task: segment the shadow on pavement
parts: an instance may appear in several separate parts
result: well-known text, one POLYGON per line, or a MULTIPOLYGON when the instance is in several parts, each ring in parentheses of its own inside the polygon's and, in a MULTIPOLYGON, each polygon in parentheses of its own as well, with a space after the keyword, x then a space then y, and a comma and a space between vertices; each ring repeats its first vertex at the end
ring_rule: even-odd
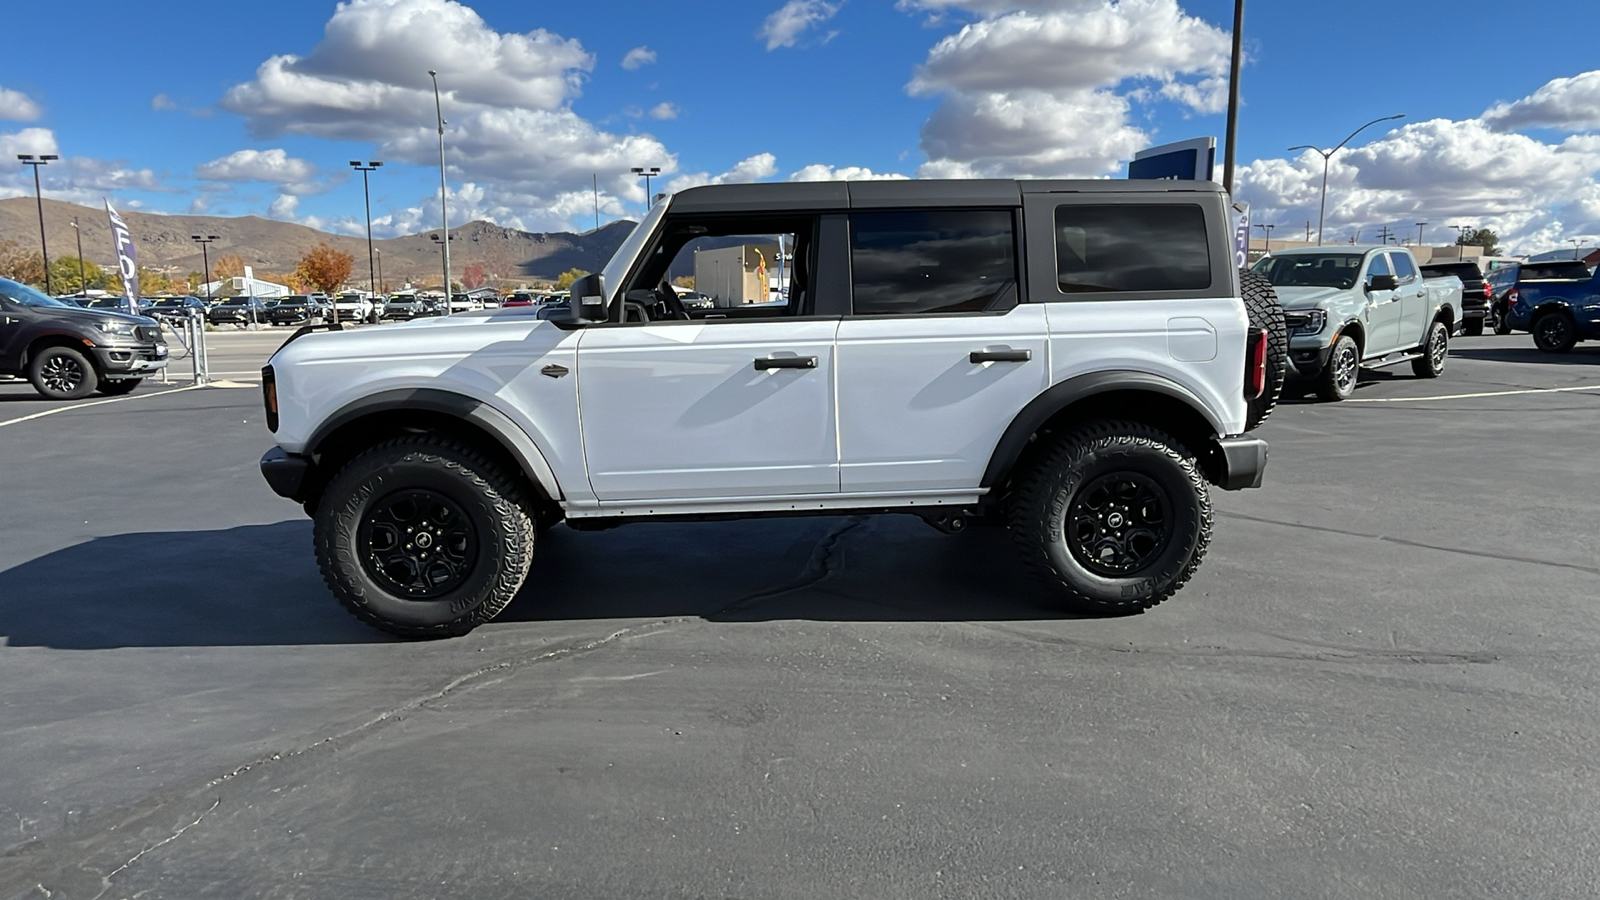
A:
MULTIPOLYGON (((723 622, 798 619, 837 621, 1035 620, 1064 617, 1050 610, 1051 594, 1024 569, 1003 530, 981 528, 950 537, 906 515, 867 518, 777 519, 695 524, 637 524, 605 532, 581 533, 559 526, 544 535, 526 585, 512 605, 492 623, 609 619, 700 617, 723 622)), ((0 571, 0 637, 8 646, 89 649, 136 647, 353 644, 393 640, 347 616, 320 579, 312 552, 309 520, 214 531, 128 534, 94 539, 0 571)))
POLYGON ((1580 345, 1567 353, 1552 353, 1539 350, 1531 345, 1525 348, 1471 348, 1451 347, 1450 356, 1468 359, 1538 364, 1600 365, 1600 347, 1587 347, 1580 345))

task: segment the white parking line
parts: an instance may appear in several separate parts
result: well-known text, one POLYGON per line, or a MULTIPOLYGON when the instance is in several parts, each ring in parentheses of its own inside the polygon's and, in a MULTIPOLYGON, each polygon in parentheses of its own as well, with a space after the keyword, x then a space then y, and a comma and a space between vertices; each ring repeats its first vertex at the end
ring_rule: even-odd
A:
POLYGON ((1343 402, 1350 403, 1383 403, 1420 402, 1519 395, 1566 392, 1596 391, 1600 389, 1600 384, 1595 385, 1542 389, 1527 389, 1420 397, 1376 398, 1350 398, 1343 402))
POLYGON ((202 384, 186 387, 111 398, 92 402, 60 407, 0 422, 0 427, 7 426, 41 418, 59 413, 108 404, 157 396, 161 396, 203 388, 210 386, 202 384))

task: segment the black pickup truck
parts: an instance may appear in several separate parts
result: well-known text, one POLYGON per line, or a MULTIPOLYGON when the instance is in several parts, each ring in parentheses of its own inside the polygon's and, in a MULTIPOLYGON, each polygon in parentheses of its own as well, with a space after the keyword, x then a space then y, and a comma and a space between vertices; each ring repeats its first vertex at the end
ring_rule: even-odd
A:
POLYGON ((152 318, 99 309, 88 309, 50 297, 26 285, 0 277, 0 375, 27 378, 39 393, 50 399, 79 399, 97 391, 112 396, 132 391, 144 378, 165 368, 170 358, 158 323, 152 318))
POLYGON ((1454 276, 1462 282, 1462 303, 1460 325, 1462 335, 1473 336, 1482 335, 1490 319, 1490 290, 1484 274, 1476 262, 1452 260, 1422 264, 1421 269, 1424 278, 1454 276))

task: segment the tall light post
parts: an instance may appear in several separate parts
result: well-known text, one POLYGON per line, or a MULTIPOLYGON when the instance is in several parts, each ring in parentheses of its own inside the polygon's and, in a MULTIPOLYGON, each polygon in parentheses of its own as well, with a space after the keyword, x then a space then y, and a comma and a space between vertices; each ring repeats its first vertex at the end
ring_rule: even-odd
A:
MULTIPOLYGON (((442 239, 439 234, 431 234, 430 237, 435 244, 441 246, 444 257, 448 261, 448 243, 456 239, 452 234, 442 239)), ((444 287, 445 309, 444 314, 449 316, 452 299, 452 292, 448 280, 444 287)))
POLYGON ((1225 190, 1231 195, 1233 191, 1240 80, 1242 61, 1242 34, 1244 7, 1244 0, 1235 0, 1232 39, 1228 106, 1225 137, 1224 178, 1223 183, 1225 190))
POLYGON ((1265 252, 1270 253, 1270 235, 1272 230, 1280 226, 1276 224, 1258 224, 1254 226, 1263 229, 1265 236, 1265 252))
POLYGON ((1446 226, 1458 231, 1458 239, 1456 243, 1458 254, 1458 260, 1463 258, 1463 249, 1465 244, 1466 236, 1473 230, 1473 226, 1469 225, 1451 224, 1446 226))
POLYGON ((647 209, 652 205, 653 201, 650 188, 651 178, 659 175, 661 171, 659 167, 634 167, 630 170, 637 176, 641 176, 645 179, 646 185, 647 198, 646 203, 647 209))
POLYGON ((211 278, 210 274, 207 249, 209 244, 219 239, 217 235, 192 235, 191 239, 195 242, 200 244, 202 249, 204 272, 203 276, 207 291, 207 307, 211 305, 214 293, 211 287, 211 278))
POLYGON ((1361 126, 1353 132, 1336 146, 1330 150, 1325 151, 1311 145, 1302 145, 1288 148, 1288 152, 1310 149, 1322 156, 1324 160, 1324 169, 1321 192, 1321 203, 1319 212, 1317 246, 1321 246, 1323 241, 1323 229, 1325 214, 1329 162, 1334 155, 1359 133, 1374 124, 1380 122, 1404 118, 1404 113, 1375 119, 1361 126))
POLYGON ((1413 223, 1419 228, 1417 245, 1420 246, 1423 244, 1423 228, 1430 223, 1424 222, 1413 223))
POLYGON ((379 284, 379 293, 386 295, 386 285, 382 276, 381 263, 381 250, 375 251, 376 257, 377 276, 379 284))
POLYGON ((32 166, 36 189, 36 204, 38 208, 38 213, 45 282, 45 294, 51 294, 50 271, 42 205, 42 194, 40 184, 39 167, 47 164, 58 159, 57 155, 49 154, 36 156, 32 154, 18 154, 17 158, 25 165, 32 166))
POLYGON ((1573 255, 1574 260, 1578 259, 1581 240, 1579 239, 1567 239, 1568 242, 1572 243, 1574 248, 1573 255))
MULTIPOLYGON (((437 82, 437 70, 427 70, 432 79, 435 98, 439 148, 441 189, 440 193, 442 232, 448 237, 449 233, 447 207, 446 169, 443 138, 445 121, 442 116, 442 107, 437 82)), ((445 304, 444 315, 451 316, 451 285, 448 240, 441 241, 443 262, 445 304)))
POLYGON ((87 295, 86 274, 86 269, 82 251, 81 234, 78 217, 74 216, 72 222, 72 227, 74 228, 80 272, 80 292, 85 298, 87 295))
POLYGON ((374 252, 370 210, 370 191, 368 179, 368 174, 384 164, 380 161, 369 161, 364 165, 358 160, 350 160, 351 168, 362 172, 363 178, 369 258, 369 291, 375 295, 378 293, 375 271, 374 252))

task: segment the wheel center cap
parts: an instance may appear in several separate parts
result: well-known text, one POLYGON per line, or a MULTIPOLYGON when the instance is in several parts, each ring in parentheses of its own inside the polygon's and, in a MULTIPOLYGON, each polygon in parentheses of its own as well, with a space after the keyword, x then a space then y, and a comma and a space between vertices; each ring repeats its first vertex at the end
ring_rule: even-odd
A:
POLYGON ((1124 523, 1124 516, 1119 512, 1113 512, 1108 516, 1107 523, 1111 528, 1120 528, 1124 523))
POLYGON ((418 534, 415 539, 417 547, 425 549, 431 546, 433 538, 429 533, 424 532, 418 534))

